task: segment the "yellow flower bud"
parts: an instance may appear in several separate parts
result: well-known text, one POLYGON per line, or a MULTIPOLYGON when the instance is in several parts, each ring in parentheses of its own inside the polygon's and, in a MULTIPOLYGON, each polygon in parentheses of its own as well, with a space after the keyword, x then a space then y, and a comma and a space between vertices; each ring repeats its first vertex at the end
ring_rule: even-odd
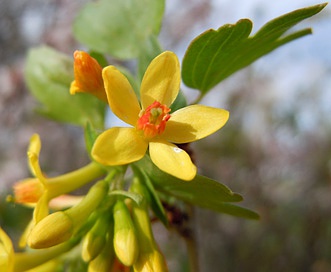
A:
POLYGON ((88 271, 89 272, 106 272, 111 271, 111 270, 113 266, 115 257, 113 245, 112 241, 113 235, 112 236, 113 228, 111 224, 110 227, 108 231, 107 240, 106 244, 105 245, 99 255, 91 261, 89 262, 88 271))
POLYGON ((133 268, 134 268, 134 272, 150 272, 154 271, 161 272, 167 272, 168 270, 165 260, 162 254, 158 250, 154 250, 154 251, 148 254, 142 254, 134 265, 133 268))
POLYGON ((103 215, 100 215, 97 221, 92 228, 87 234, 84 238, 82 246, 82 257, 85 262, 89 262, 94 259, 97 255, 99 255, 105 245, 106 241, 106 237, 109 227, 110 221, 109 223, 109 219, 106 214, 101 214, 103 215))
POLYGON ((131 191, 138 193, 145 197, 140 206, 133 202, 132 213, 133 219, 137 232, 138 241, 139 245, 139 256, 137 261, 133 266, 135 272, 151 272, 153 271, 164 272, 168 271, 168 269, 164 258, 162 254, 159 250, 154 238, 151 226, 151 224, 148 212, 148 206, 146 200, 146 190, 144 186, 138 181, 140 180, 135 179, 131 187, 131 191))
POLYGON ((129 211, 127 207, 123 201, 117 201, 114 207, 114 246, 115 252, 118 258, 124 265, 128 266, 132 266, 135 262, 138 256, 139 251, 138 248, 138 240, 137 240, 135 228, 132 221, 129 211))
POLYGON ((58 212, 51 214, 46 217, 39 222, 31 231, 28 237, 27 244, 32 248, 38 249, 51 247, 55 245, 59 244, 69 239, 72 235, 74 230, 74 226, 73 221, 65 212, 58 212))
POLYGON ((103 248, 105 244, 105 238, 101 236, 97 235, 99 236, 94 235, 94 233, 89 232, 85 237, 83 242, 82 249, 82 258, 85 262, 89 262, 93 260, 96 256, 97 257, 103 248))

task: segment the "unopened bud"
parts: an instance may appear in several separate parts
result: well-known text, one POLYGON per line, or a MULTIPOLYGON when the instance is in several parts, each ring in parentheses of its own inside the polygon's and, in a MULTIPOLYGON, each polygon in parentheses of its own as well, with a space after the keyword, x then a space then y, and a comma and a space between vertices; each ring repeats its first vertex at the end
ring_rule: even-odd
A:
POLYGON ((155 249, 154 251, 148 254, 140 254, 139 258, 135 264, 134 263, 133 270, 135 272, 149 272, 153 271, 162 272, 167 272, 168 268, 166 263, 164 257, 159 250, 155 249))
POLYGON ((82 247, 82 257, 85 262, 89 262, 95 258, 103 249, 107 240, 106 238, 110 223, 108 217, 107 219, 107 215, 103 215, 99 217, 97 221, 92 228, 86 235, 83 242, 82 247))
POLYGON ((79 92, 84 92, 89 93, 93 95, 106 102, 107 102, 107 98, 103 83, 102 74, 102 68, 97 61, 97 60, 92 57, 87 53, 82 51, 74 51, 74 72, 75 80, 71 83, 70 92, 72 94, 79 92))
POLYGON ((123 201, 117 201, 114 207, 114 246, 115 252, 118 258, 124 265, 128 266, 132 266, 135 262, 138 256, 139 251, 138 248, 138 241, 136 235, 135 228, 130 215, 129 211, 127 207, 123 201))
POLYGON ((28 237, 28 242, 27 240, 28 245, 32 248, 38 249, 51 247, 61 243, 68 240, 72 236, 74 228, 73 221, 66 213, 61 211, 62 212, 56 212, 47 216, 38 223, 31 231, 28 237))
POLYGON ((89 272, 90 272, 112 271, 111 270, 113 266, 115 257, 113 245, 112 241, 113 235, 112 237, 113 228, 111 225, 110 228, 108 232, 107 241, 105 245, 99 255, 91 261, 89 262, 88 271, 89 272))

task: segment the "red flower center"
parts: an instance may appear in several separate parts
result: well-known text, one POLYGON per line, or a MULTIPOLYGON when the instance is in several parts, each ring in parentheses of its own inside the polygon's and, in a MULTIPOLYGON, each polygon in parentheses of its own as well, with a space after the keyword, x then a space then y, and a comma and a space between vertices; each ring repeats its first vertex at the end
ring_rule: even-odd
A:
POLYGON ((171 110, 165 105, 164 105, 157 101, 156 101, 139 114, 140 118, 138 120, 137 125, 137 129, 142 130, 146 138, 152 138, 156 136, 156 135, 160 135, 165 129, 166 125, 166 123, 169 119, 171 117, 169 113, 171 110))

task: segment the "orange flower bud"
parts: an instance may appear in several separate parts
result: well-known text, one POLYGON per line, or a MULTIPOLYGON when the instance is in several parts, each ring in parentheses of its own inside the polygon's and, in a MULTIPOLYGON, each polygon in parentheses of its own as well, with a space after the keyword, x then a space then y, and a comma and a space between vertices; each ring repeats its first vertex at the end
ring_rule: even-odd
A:
POLYGON ((70 90, 70 94, 74 94, 78 92, 84 92, 89 93, 106 102, 108 101, 106 93, 104 87, 102 76, 102 68, 95 58, 91 57, 88 53, 81 51, 74 51, 74 74, 75 80, 71 83, 70 90))

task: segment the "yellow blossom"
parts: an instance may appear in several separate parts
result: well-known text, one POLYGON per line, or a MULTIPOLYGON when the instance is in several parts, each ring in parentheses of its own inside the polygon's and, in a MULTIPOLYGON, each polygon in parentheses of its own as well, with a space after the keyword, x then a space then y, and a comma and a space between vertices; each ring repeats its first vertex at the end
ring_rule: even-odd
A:
POLYGON ((86 92, 91 94, 106 102, 107 102, 107 98, 104 87, 102 77, 102 68, 97 61, 97 60, 92 57, 87 53, 82 51, 74 51, 74 72, 75 80, 71 83, 70 90, 70 94, 74 94, 78 92, 86 92))
POLYGON ((133 126, 128 128, 114 127, 107 130, 98 137, 92 149, 92 155, 95 160, 105 165, 124 165, 141 159, 145 154, 148 148, 151 159, 155 165, 163 171, 184 180, 192 180, 195 176, 197 171, 188 154, 182 149, 174 145, 196 141, 213 133, 222 127, 228 119, 229 113, 225 110, 199 105, 191 105, 171 113, 169 108, 177 96, 180 88, 180 70, 178 58, 174 53, 167 51, 158 56, 151 62, 144 75, 140 90, 141 106, 127 78, 113 66, 103 68, 102 74, 110 108, 123 121, 133 126))
MULTIPOLYGON (((34 222, 37 223, 48 214, 48 205, 51 200, 74 190, 104 174, 104 170, 97 164, 93 162, 86 166, 77 170, 57 177, 47 178, 41 170, 39 163, 39 156, 41 148, 41 142, 38 134, 34 134, 31 138, 27 154, 30 170, 35 177, 36 178, 26 179, 15 184, 14 187, 14 200, 19 203, 29 204, 30 203, 37 203, 34 212, 34 222)), ((62 198, 62 205, 67 206, 70 198, 62 198)), ((57 205, 59 204, 57 200, 57 205)))

